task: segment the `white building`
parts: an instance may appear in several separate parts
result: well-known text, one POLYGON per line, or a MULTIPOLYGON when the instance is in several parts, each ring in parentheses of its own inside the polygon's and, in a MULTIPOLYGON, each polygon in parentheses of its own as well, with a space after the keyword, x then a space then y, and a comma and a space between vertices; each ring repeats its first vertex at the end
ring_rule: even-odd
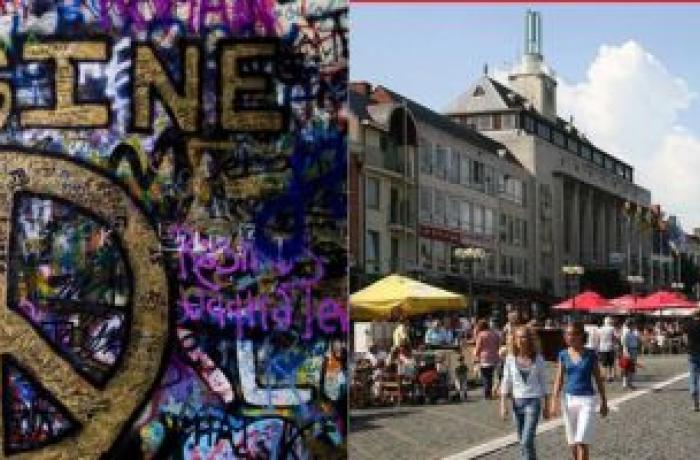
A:
POLYGON ((633 168, 625 162, 598 148, 570 122, 557 116, 556 80, 552 72, 545 65, 542 53, 541 23, 538 13, 527 11, 525 50, 521 65, 508 76, 508 87, 485 74, 449 105, 446 112, 454 121, 477 130, 504 145, 535 178, 534 192, 528 197, 532 203, 529 219, 532 224, 533 244, 532 275, 541 289, 560 295, 566 295, 566 281, 562 272, 562 266, 575 264, 590 268, 618 268, 624 275, 641 275, 648 283, 649 257, 651 246, 651 234, 636 216, 647 216, 651 203, 650 191, 634 183, 633 168))

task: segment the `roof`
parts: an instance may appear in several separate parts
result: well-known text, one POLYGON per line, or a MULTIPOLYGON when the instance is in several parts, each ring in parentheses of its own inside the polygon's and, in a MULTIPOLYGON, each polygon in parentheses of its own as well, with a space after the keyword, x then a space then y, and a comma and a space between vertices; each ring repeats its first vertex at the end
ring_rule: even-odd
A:
POLYGON ((510 108, 521 108, 527 99, 515 91, 506 86, 494 79, 490 77, 486 77, 487 79, 492 85, 506 105, 510 108))
POLYGON ((466 91, 451 102, 444 112, 451 115, 490 113, 506 110, 519 110, 557 130, 564 131, 566 136, 570 136, 582 144, 589 146, 592 150, 599 151, 627 167, 632 168, 630 164, 612 155, 597 147, 586 138, 571 122, 558 117, 554 121, 544 116, 527 103, 527 99, 519 93, 500 82, 488 76, 483 76, 466 91), (498 97, 498 102, 490 100, 497 105, 475 109, 473 90, 479 85, 489 85, 498 97))
POLYGON ((396 93, 380 85, 376 87, 375 91, 382 91, 389 96, 396 103, 401 103, 404 101, 416 120, 435 127, 452 135, 466 140, 471 143, 480 147, 493 154, 498 154, 498 150, 506 150, 505 159, 520 166, 521 164, 513 154, 509 152, 504 145, 472 129, 454 122, 447 116, 434 111, 417 102, 396 93))
POLYGON ((371 118, 367 110, 367 107, 370 102, 368 98, 361 94, 351 90, 349 93, 349 105, 351 112, 355 113, 357 117, 361 120, 371 118))

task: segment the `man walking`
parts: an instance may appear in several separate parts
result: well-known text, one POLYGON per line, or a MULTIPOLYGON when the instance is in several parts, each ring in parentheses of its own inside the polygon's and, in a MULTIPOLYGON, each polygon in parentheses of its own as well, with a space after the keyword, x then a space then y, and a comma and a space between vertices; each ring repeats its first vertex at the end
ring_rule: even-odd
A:
POLYGON ((700 308, 694 312, 693 317, 687 325, 686 330, 686 337, 689 359, 689 386, 691 395, 693 399, 694 409, 696 412, 700 411, 699 385, 700 377, 700 308))

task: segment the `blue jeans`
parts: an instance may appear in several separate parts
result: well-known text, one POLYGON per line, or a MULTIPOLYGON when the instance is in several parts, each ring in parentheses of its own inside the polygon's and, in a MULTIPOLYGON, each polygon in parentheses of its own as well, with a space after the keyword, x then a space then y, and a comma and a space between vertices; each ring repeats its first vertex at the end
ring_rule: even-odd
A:
POLYGON ((517 426, 518 436, 521 447, 521 459, 526 460, 536 460, 535 438, 537 425, 541 409, 541 400, 538 398, 513 398, 513 415, 517 426))
POLYGON ((694 355, 690 354, 689 357, 689 369, 690 377, 689 375, 690 385, 689 383, 690 392, 694 399, 698 397, 699 386, 700 380, 700 355, 694 355))

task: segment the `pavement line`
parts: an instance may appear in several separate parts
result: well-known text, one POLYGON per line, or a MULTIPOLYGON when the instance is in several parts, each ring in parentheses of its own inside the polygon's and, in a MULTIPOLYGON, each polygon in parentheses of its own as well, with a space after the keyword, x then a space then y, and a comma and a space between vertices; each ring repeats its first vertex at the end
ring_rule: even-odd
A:
MULTIPOLYGON (((443 460, 465 460, 478 458, 517 443, 517 432, 513 432, 507 435, 470 448, 458 453, 443 458, 443 460)), ((620 404, 638 397, 653 391, 657 391, 676 382, 688 377, 690 373, 686 372, 677 375, 665 381, 656 384, 648 388, 639 390, 629 393, 610 401, 608 405, 611 410, 618 412, 620 404)), ((553 420, 549 420, 538 424, 537 434, 549 431, 563 425, 561 417, 553 420)))

